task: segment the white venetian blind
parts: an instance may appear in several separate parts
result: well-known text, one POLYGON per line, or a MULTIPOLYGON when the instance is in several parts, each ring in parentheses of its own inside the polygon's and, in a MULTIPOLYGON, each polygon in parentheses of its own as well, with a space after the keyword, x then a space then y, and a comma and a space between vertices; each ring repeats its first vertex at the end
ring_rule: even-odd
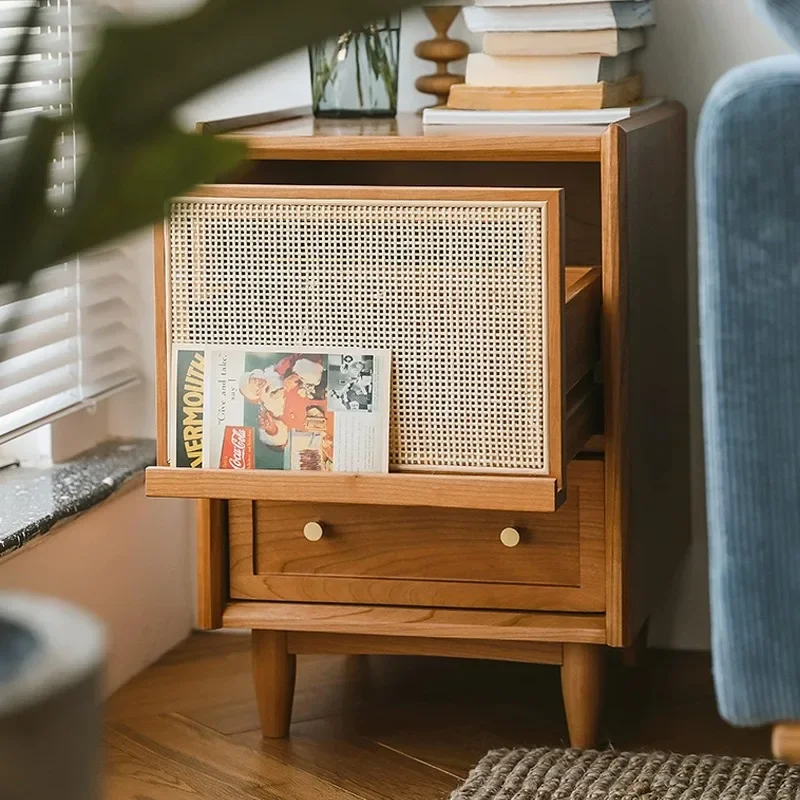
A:
MULTIPOLYGON (((0 284, 0 442, 71 411, 80 409, 107 394, 134 384, 138 379, 132 303, 135 292, 128 279, 130 267, 121 250, 110 249, 38 272, 20 300, 19 287, 0 284)), ((36 114, 67 112, 71 103, 74 78, 89 43, 94 17, 90 0, 41 0, 40 27, 34 30, 12 99, 11 111, 3 125, 1 147, 13 153, 36 114)), ((53 166, 50 199, 56 214, 69 204, 82 153, 74 131, 66 131, 59 141, 53 166)), ((0 92, 18 46, 21 25, 33 0, 0 0, 0 92)))

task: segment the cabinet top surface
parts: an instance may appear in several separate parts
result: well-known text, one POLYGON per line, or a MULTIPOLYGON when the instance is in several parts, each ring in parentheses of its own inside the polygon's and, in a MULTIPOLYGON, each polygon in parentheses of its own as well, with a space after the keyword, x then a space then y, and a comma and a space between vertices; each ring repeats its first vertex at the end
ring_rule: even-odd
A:
MULTIPOLYGON (((262 121, 250 117, 248 127, 236 126, 236 120, 200 125, 201 130, 244 141, 248 146, 250 159, 386 160, 481 161, 549 160, 596 161, 600 160, 603 138, 608 126, 424 126, 418 114, 400 114, 394 119, 316 119, 308 115, 274 121, 266 113, 262 121)), ((667 104, 633 118, 638 128, 679 112, 676 104, 667 104)))

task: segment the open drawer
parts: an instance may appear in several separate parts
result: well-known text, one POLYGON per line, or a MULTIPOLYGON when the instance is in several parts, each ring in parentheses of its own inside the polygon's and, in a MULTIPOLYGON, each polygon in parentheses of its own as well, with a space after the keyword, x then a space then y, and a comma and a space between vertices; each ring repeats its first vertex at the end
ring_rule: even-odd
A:
POLYGON ((600 269, 563 268, 563 192, 555 189, 464 189, 224 185, 205 187, 173 202, 169 218, 157 235, 157 264, 159 375, 159 466, 148 472, 147 491, 156 496, 444 507, 541 512, 555 511, 564 499, 567 464, 599 426, 601 399, 592 375, 599 356, 600 269), (167 464, 167 392, 171 349, 175 344, 272 346, 285 348, 342 347, 392 350, 393 362, 390 461, 389 475, 180 469, 167 464))

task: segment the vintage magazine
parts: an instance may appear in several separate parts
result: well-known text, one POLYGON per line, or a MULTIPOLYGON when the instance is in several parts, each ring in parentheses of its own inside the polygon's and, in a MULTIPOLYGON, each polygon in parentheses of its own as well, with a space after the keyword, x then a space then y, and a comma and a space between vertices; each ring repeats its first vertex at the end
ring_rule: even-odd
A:
POLYGON ((391 359, 389 351, 370 351, 306 349, 302 352, 253 347, 179 347, 174 348, 171 423, 172 438, 171 462, 174 466, 200 468, 297 470, 348 472, 388 472, 389 406, 391 359))

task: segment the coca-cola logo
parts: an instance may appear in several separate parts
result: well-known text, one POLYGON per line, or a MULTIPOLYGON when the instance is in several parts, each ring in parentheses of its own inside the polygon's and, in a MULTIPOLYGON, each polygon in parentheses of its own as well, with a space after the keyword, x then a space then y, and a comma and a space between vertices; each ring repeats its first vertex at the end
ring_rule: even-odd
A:
POLYGON ((242 469, 246 468, 246 449, 247 439, 246 432, 241 429, 235 429, 231 434, 231 443, 233 451, 229 459, 230 468, 237 469, 242 469))
POLYGON ((254 468, 254 432, 252 428, 233 426, 226 426, 220 462, 220 468, 241 470, 254 468))

